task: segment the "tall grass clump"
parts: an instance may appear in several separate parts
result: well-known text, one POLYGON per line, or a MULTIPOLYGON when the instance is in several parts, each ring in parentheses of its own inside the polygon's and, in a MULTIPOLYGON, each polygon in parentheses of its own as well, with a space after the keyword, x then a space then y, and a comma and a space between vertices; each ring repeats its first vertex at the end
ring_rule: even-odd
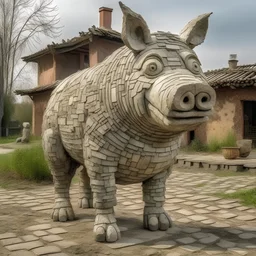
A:
POLYGON ((236 136, 234 132, 233 131, 229 131, 231 132, 228 132, 227 136, 222 140, 222 146, 225 147, 232 147, 236 146, 236 136))
POLYGON ((223 139, 219 139, 215 138, 216 137, 211 138, 207 144, 201 142, 199 139, 195 138, 184 150, 188 151, 199 152, 217 152, 221 151, 221 148, 224 147, 232 147, 236 146, 236 138, 235 134, 231 129, 223 139))
POLYGON ((216 152, 220 151, 222 147, 232 147, 236 146, 236 137, 234 132, 233 131, 229 131, 225 137, 223 139, 219 140, 216 138, 212 138, 208 143, 208 151, 211 152, 216 152))
POLYGON ((24 179, 38 181, 47 180, 51 180, 52 178, 51 174, 44 156, 43 150, 41 145, 37 145, 30 148, 24 149, 18 149, 14 151, 11 155, 11 164, 9 169, 10 169, 16 172, 20 177, 24 179))
POLYGON ((11 171, 12 155, 12 153, 8 153, 10 154, 0 154, 0 172, 1 176, 5 173, 9 172, 10 171, 11 171))
POLYGON ((208 145, 208 151, 211 152, 216 152, 220 151, 222 146, 220 141, 216 138, 211 138, 213 139, 210 139, 207 145, 208 145))

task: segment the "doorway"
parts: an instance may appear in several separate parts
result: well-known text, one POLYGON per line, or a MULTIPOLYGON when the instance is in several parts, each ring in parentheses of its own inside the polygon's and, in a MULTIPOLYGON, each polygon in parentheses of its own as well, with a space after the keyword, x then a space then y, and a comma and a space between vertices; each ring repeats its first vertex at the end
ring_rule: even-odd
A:
POLYGON ((245 101, 243 102, 244 116, 244 139, 251 139, 253 142, 253 146, 256 147, 256 101, 245 101))

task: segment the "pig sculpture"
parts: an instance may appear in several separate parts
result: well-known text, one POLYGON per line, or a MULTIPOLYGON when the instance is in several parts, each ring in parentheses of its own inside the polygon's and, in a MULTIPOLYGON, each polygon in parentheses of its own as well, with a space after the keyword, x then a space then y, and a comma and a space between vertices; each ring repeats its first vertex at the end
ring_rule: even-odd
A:
POLYGON ((53 221, 65 221, 74 219, 74 214, 70 200, 69 191, 71 180, 78 166, 80 171, 80 194, 79 205, 83 208, 95 207, 96 211, 94 230, 96 241, 114 242, 120 238, 120 232, 115 220, 113 208, 116 204, 116 184, 124 184, 142 183, 144 206, 144 227, 150 230, 167 230, 171 225, 171 220, 163 207, 165 199, 165 182, 169 175, 176 156, 178 152, 180 136, 182 132, 195 129, 198 125, 207 121, 215 102, 215 92, 209 85, 200 67, 200 63, 195 53, 192 49, 203 42, 207 31, 209 14, 202 15, 188 23, 179 36, 169 33, 159 32, 151 34, 145 20, 139 15, 120 2, 123 16, 122 38, 125 45, 117 50, 100 64, 73 74, 60 83, 53 92, 45 112, 43 124, 43 148, 53 176, 55 192, 55 203, 52 215, 53 221))

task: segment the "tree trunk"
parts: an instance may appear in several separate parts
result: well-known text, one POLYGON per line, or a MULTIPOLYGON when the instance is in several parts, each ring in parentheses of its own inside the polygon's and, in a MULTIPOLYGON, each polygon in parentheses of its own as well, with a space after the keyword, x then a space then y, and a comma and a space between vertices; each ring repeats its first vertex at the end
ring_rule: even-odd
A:
MULTIPOLYGON (((2 120, 4 112, 4 94, 2 89, 4 88, 0 85, 0 138, 2 135, 2 128, 1 130, 2 126, 2 120)), ((4 82, 2 80, 1 73, 0 75, 0 83, 4 82)))
POLYGON ((4 112, 4 89, 2 85, 3 85, 3 81, 2 72, 1 73, 2 69, 0 65, 0 138, 2 135, 2 120, 4 112))

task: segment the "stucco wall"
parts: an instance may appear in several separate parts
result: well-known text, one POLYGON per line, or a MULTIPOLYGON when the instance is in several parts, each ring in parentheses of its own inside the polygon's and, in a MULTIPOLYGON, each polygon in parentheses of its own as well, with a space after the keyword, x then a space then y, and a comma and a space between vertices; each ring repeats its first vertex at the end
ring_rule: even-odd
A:
POLYGON ((256 89, 252 87, 250 88, 233 89, 227 88, 216 89, 217 101, 214 110, 214 114, 206 125, 203 125, 196 130, 196 137, 200 139, 203 142, 207 142, 212 138, 216 138, 221 139, 226 136, 230 130, 236 131, 235 132, 237 139, 243 139, 244 131, 243 103, 243 101, 256 101, 256 89))
POLYGON ((122 43, 111 41, 97 37, 93 37, 93 41, 90 43, 89 48, 90 67, 92 67, 98 63, 102 61, 108 56, 123 45, 123 43, 122 43))
POLYGON ((55 75, 54 62, 53 55, 52 57, 51 53, 40 58, 38 62, 38 85, 47 85, 53 83, 55 80, 55 75))
POLYGON ((55 55, 56 67, 56 80, 61 80, 76 72, 80 69, 80 54, 62 53, 64 54, 59 54, 55 55))

